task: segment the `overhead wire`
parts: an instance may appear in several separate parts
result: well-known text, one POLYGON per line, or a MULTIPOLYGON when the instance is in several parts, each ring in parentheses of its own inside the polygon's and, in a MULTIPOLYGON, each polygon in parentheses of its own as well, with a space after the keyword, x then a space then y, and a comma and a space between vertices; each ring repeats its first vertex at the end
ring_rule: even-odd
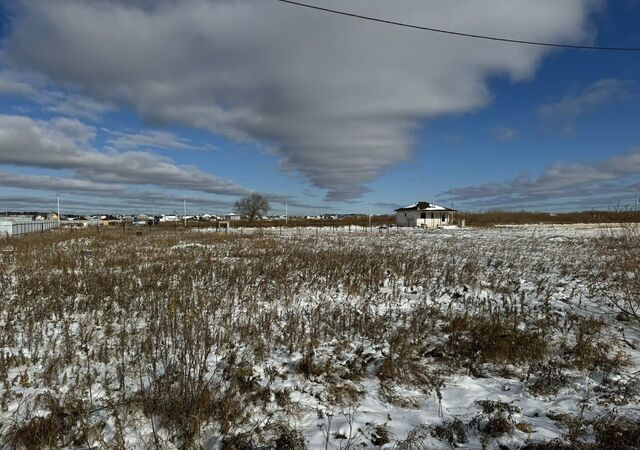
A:
POLYGON ((584 50, 606 51, 635 52, 640 51, 640 47, 597 46, 566 44, 562 43, 544 42, 502 37, 470 33, 417 25, 385 19, 353 13, 345 11, 327 8, 291 0, 275 0, 283 3, 319 11, 363 20, 430 32, 456 36, 461 37, 501 42, 515 44, 584 50))

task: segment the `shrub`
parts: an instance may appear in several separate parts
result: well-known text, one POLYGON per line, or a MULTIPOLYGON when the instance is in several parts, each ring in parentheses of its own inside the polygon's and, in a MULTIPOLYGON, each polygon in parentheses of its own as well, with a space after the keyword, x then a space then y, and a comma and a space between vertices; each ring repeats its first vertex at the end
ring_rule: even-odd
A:
POLYGON ((640 422, 623 417, 617 417, 613 416, 596 422, 594 428, 596 435, 595 449, 600 450, 611 449, 624 450, 640 449, 640 422))
POLYGON ((621 232, 615 230, 601 233, 596 242, 596 248, 604 263, 590 283, 595 294, 607 299, 612 308, 620 313, 622 319, 629 318, 640 324, 640 250, 640 225, 635 223, 624 225, 621 232))
POLYGON ((518 319, 506 317, 501 312, 490 316, 456 315, 449 319, 444 331, 449 334, 447 348, 449 355, 459 361, 463 361, 471 373, 475 373, 478 364, 489 363, 497 364, 528 365, 538 364, 546 358, 548 350, 548 341, 535 323, 531 323, 524 327, 520 327, 521 323, 518 319))
POLYGON ((442 441, 446 442, 454 448, 461 444, 467 443, 467 438, 464 425, 457 417, 451 422, 441 424, 443 425, 438 425, 432 428, 431 435, 442 441))

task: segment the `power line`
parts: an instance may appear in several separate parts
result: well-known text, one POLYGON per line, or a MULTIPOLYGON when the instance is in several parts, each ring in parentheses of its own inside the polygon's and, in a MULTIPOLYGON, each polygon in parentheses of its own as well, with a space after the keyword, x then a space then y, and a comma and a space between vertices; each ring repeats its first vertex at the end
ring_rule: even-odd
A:
POLYGON ((588 46, 523 40, 460 32, 436 28, 415 25, 384 19, 378 18, 326 8, 290 0, 277 0, 277 1, 288 4, 339 15, 380 23, 425 31, 462 37, 494 41, 516 44, 550 47, 560 48, 590 50, 607 51, 640 51, 640 47, 614 47, 588 46))

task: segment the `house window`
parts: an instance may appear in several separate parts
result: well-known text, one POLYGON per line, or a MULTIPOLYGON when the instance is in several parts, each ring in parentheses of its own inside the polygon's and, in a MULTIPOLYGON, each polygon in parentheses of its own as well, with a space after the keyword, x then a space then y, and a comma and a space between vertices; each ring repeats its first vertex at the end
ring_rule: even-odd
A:
POLYGON ((426 213, 421 213, 421 219, 426 219, 426 213))
POLYGON ((431 213, 431 219, 435 218, 434 217, 434 213, 431 213))
POLYGON ((445 222, 446 217, 445 214, 442 214, 441 219, 442 222, 445 222))
POLYGON ((404 216, 405 217, 407 217, 407 213, 405 211, 404 216))

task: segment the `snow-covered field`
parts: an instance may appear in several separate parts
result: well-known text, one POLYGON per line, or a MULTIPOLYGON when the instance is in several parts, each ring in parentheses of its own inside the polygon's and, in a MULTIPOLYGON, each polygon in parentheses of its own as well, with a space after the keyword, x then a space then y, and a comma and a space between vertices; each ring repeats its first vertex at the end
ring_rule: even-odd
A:
POLYGON ((63 232, 0 241, 0 445, 9 448, 329 448, 487 448, 492 449, 637 448, 640 443, 640 324, 627 307, 637 301, 640 248, 637 229, 623 226, 566 225, 424 230, 396 229, 255 229, 229 233, 161 231, 123 235, 119 230, 63 232))

